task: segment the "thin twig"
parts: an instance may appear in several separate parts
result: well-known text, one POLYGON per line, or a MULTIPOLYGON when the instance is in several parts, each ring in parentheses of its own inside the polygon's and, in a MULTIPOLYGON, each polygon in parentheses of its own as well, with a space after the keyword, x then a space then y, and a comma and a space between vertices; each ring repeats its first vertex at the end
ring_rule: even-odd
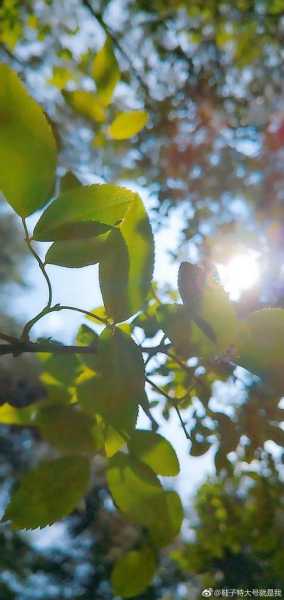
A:
POLYGON ((44 263, 39 256, 32 246, 25 218, 22 218, 22 222, 25 234, 25 240, 29 250, 37 262, 47 284, 48 290, 48 298, 47 303, 43 309, 34 317, 26 323, 23 329, 22 334, 22 339, 29 339, 29 333, 33 326, 37 322, 44 316, 50 312, 52 312, 52 288, 50 280, 46 272, 44 263))
POLYGON ((75 307, 64 305, 57 304, 50 307, 46 307, 25 325, 22 335, 22 339, 28 339, 28 335, 34 325, 45 316, 54 312, 58 312, 62 310, 68 310, 80 313, 90 317, 99 321, 106 326, 110 325, 108 321, 89 311, 75 307))
POLYGON ((49 278, 47 274, 45 269, 45 265, 37 253, 34 249, 31 243, 29 234, 26 223, 26 221, 23 217, 22 221, 25 233, 25 240, 28 247, 32 255, 34 256, 45 279, 48 287, 48 301, 46 307, 46 308, 50 308, 52 304, 52 286, 49 278))
POLYGON ((57 311, 64 310, 68 310, 77 312, 85 315, 93 319, 93 320, 97 320, 99 321, 103 324, 107 326, 111 326, 108 320, 101 317, 100 317, 94 313, 86 310, 75 307, 64 305, 58 305, 57 311))
POLYGON ((206 393, 207 391, 207 387, 205 388, 205 385, 201 378, 198 377, 192 373, 192 369, 178 357, 171 352, 170 353, 167 349, 165 352, 169 358, 170 358, 176 362, 182 369, 190 373, 190 374, 192 378, 198 386, 199 385, 202 389, 202 387, 206 389, 206 393))
POLYGON ((178 408, 176 399, 171 397, 170 395, 157 385, 150 379, 146 376, 145 379, 156 391, 162 395, 173 405, 175 409, 181 424, 183 430, 185 435, 188 440, 192 440, 187 430, 184 422, 181 415, 179 408, 178 408))

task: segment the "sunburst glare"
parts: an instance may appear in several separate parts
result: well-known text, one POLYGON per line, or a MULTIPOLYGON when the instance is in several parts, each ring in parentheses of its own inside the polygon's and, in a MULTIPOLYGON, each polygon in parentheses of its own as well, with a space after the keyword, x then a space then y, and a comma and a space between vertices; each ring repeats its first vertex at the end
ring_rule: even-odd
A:
POLYGON ((238 300, 242 293, 253 287, 259 282, 260 274, 259 254, 252 250, 239 254, 233 257, 225 264, 216 264, 221 283, 229 295, 232 300, 238 300))

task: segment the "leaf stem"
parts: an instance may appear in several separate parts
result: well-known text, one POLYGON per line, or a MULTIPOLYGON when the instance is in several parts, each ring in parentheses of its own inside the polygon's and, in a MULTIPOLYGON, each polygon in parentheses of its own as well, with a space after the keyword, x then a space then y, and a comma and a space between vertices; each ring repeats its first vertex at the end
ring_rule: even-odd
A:
POLYGON ((51 311, 52 299, 52 286, 49 278, 46 272, 44 263, 39 256, 32 246, 26 222, 25 218, 22 218, 22 222, 25 234, 25 240, 29 250, 37 262, 45 280, 47 284, 48 290, 48 298, 46 306, 34 317, 26 323, 24 327, 21 335, 22 339, 29 339, 29 333, 34 324, 51 311))
POLYGON ((71 306, 63 305, 58 305, 58 307, 56 310, 60 311, 61 310, 67 310, 74 311, 80 313, 97 320, 101 322, 103 324, 107 326, 111 326, 108 320, 101 317, 100 317, 94 313, 83 309, 71 306))
POLYGON ((48 301, 46 307, 46 308, 50 308, 52 304, 52 287, 51 282, 47 274, 45 269, 45 265, 37 253, 32 246, 25 218, 22 219, 23 226, 25 233, 25 240, 30 251, 36 260, 43 275, 46 281, 48 289, 48 301))

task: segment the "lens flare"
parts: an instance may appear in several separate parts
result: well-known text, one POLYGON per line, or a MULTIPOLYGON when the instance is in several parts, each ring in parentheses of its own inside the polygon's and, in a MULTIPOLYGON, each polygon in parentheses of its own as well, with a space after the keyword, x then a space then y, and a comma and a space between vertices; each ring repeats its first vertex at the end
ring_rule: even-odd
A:
POLYGON ((238 300, 242 293, 256 285, 259 282, 260 274, 259 255, 254 251, 249 251, 246 253, 237 255, 233 257, 225 264, 216 264, 221 283, 229 295, 232 300, 238 300))

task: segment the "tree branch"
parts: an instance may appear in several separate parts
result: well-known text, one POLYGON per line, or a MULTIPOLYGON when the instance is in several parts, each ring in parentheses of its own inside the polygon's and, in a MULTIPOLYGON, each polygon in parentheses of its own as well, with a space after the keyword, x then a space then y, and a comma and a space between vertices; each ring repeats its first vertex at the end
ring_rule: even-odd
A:
POLYGON ((11 354, 15 356, 24 353, 40 353, 63 354, 95 354, 97 350, 96 345, 85 346, 69 345, 71 346, 57 344, 50 342, 34 342, 18 340, 16 342, 8 344, 0 344, 0 355, 7 355, 11 354))
POLYGON ((7 342, 8 343, 13 344, 11 343, 15 343, 19 340, 16 337, 8 335, 2 332, 0 332, 0 339, 7 342))
POLYGON ((149 96, 149 91, 147 86, 141 76, 137 71, 137 70, 128 54, 117 39, 114 32, 111 28, 104 20, 101 14, 94 9, 89 0, 82 0, 82 2, 85 7, 101 26, 105 33, 112 41, 114 45, 125 59, 128 63, 132 73, 140 85, 147 97, 149 96))

